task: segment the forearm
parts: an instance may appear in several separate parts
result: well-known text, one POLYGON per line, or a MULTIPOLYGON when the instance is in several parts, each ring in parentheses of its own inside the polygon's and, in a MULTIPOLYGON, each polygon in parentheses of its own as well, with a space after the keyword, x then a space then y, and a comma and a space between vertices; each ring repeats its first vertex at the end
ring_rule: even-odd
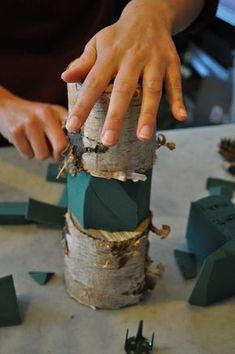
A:
POLYGON ((144 13, 149 12, 151 15, 155 13, 158 18, 160 17, 167 27, 173 36, 185 29, 197 18, 201 11, 204 5, 205 0, 147 0, 133 0, 128 3, 121 16, 121 17, 128 16, 132 16, 136 12, 142 11, 144 15, 144 13))

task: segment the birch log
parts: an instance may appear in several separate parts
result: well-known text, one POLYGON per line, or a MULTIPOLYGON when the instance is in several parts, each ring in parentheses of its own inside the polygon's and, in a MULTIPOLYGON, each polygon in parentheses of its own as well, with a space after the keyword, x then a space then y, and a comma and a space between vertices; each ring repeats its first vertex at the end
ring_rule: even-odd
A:
MULTIPOLYGON (((95 226, 91 229, 84 229, 76 218, 72 210, 68 210, 66 217, 66 227, 63 241, 65 253, 65 280, 67 289, 70 295, 81 303, 94 308, 104 308, 115 309, 139 302, 146 287, 146 281, 148 257, 148 234, 151 227, 151 217, 141 220, 139 225, 134 230, 122 231, 121 227, 111 231, 97 230, 95 226)), ((119 142, 116 146, 107 148, 102 145, 100 136, 110 99, 111 85, 94 106, 80 132, 69 134, 71 148, 68 160, 72 163, 72 168, 67 168, 68 172, 71 171, 72 178, 68 178, 68 188, 75 190, 78 179, 73 175, 81 171, 85 171, 96 178, 117 179, 126 184, 125 193, 131 198, 134 189, 132 188, 136 181, 143 180, 139 183, 148 183, 146 171, 151 169, 155 159, 156 142, 155 136, 148 142, 144 143, 139 141, 136 136, 137 122, 140 110, 141 100, 140 88, 137 89, 125 118, 125 122, 119 142), (129 178, 130 182, 124 182, 129 178)), ((102 192, 96 193, 95 188, 101 188, 101 184, 97 183, 90 186, 93 190, 93 208, 101 202, 106 204, 103 209, 112 213, 112 199, 115 194, 117 199, 117 186, 113 183, 107 199, 99 197, 102 192)), ((81 88, 81 84, 68 84, 69 110, 73 107, 81 88)), ((116 208, 112 216, 116 215, 120 221, 124 211, 118 215, 120 209, 116 208)), ((76 193, 71 193, 71 197, 76 209, 76 193)), ((133 198, 132 202, 143 203, 144 198, 133 198)), ((77 198, 83 198, 83 190, 77 198)), ((139 210, 138 206, 132 210, 139 210)), ((82 215, 83 211, 75 215, 82 215)), ((151 194, 149 188, 147 193, 151 194)), ((81 199, 79 204, 81 209, 81 199)))
MULTIPOLYGON (((153 137, 150 141, 143 143, 136 138, 136 133, 137 123, 140 111, 141 101, 141 91, 140 87, 137 88, 125 117, 122 133, 118 144, 105 150, 99 152, 97 147, 102 146, 100 136, 106 115, 111 95, 112 85, 109 85, 104 93, 94 106, 80 132, 69 134, 70 140, 74 148, 75 153, 81 161, 81 167, 92 175, 97 177, 114 178, 122 180, 130 179, 135 180, 145 179, 144 174, 146 170, 151 169, 155 160, 156 142, 155 133, 153 137)), ((73 107, 81 89, 81 83, 70 83, 68 86, 68 91, 69 111, 73 107)))
POLYGON ((115 309, 125 306, 138 303, 146 287, 146 271, 148 263, 147 253, 148 247, 149 218, 142 222, 134 232, 110 232, 102 230, 87 229, 83 230, 69 211, 66 216, 67 226, 64 237, 65 261, 65 280, 68 293, 79 302, 92 308, 115 309))

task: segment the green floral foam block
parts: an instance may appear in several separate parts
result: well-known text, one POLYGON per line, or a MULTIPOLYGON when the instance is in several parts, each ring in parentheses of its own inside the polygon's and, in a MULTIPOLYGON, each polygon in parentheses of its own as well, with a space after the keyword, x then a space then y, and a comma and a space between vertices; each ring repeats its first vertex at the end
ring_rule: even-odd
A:
POLYGON ((0 278, 0 327, 7 326, 12 326, 16 325, 21 324, 20 312, 19 311, 16 293, 14 285, 14 283, 12 275, 9 275, 4 277, 0 278))
POLYGON ((26 202, 1 202, 0 205, 0 224, 11 225, 17 225, 26 224, 30 221, 27 221, 26 216, 25 217, 28 203, 26 202))
POLYGON ((223 246, 206 258, 203 264, 201 269, 195 286, 189 299, 189 303, 195 305, 202 306, 206 306, 215 302, 235 295, 235 240, 231 240, 223 245, 223 246))
POLYGON ((151 181, 152 169, 146 172, 147 178, 145 182, 141 181, 137 182, 128 181, 124 182, 113 179, 106 179, 94 177, 87 173, 81 172, 74 176, 68 175, 67 179, 68 201, 68 207, 77 219, 83 228, 88 228, 101 229, 109 231, 131 231, 135 230, 139 223, 150 215, 150 201, 151 181))
POLYGON ((27 208, 26 215, 27 220, 40 224, 51 227, 58 228, 62 228, 64 225, 65 221, 64 216, 66 212, 66 208, 46 203, 30 198, 28 204, 27 208))
POLYGON ((227 242, 235 238, 235 206, 227 197, 220 195, 222 196, 209 196, 192 203, 188 220, 186 235, 188 246, 191 252, 195 254, 200 263, 209 255, 221 247, 227 242))

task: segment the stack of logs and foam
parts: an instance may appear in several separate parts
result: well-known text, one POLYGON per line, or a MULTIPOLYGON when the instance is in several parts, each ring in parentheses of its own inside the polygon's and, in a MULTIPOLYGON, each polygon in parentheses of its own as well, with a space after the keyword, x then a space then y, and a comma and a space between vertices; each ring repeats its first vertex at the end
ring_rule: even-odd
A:
MULTIPOLYGON (((81 303, 94 308, 105 308, 114 309, 133 304, 139 302, 147 286, 147 281, 149 261, 148 254, 148 236, 150 229, 164 238, 170 231, 166 224, 160 231, 151 224, 150 202, 152 165, 154 165, 156 148, 163 144, 171 148, 175 147, 170 143, 166 143, 162 134, 157 141, 155 136, 149 141, 144 143, 139 141, 136 136, 137 121, 139 116, 141 101, 141 89, 137 88, 128 110, 119 143, 113 147, 107 148, 101 142, 100 136, 108 107, 112 88, 111 84, 94 107, 84 125, 79 132, 69 134, 70 146, 65 159, 64 165, 68 173, 68 211, 66 215, 66 225, 63 242, 65 253, 65 281, 69 294, 81 303)), ((81 83, 68 84, 69 110, 73 107, 79 94, 81 83)))

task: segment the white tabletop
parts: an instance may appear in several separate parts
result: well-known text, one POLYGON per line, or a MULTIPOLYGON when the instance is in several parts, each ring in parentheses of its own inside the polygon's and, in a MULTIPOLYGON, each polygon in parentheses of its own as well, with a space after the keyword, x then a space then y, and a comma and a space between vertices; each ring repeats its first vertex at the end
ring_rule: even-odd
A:
MULTIPOLYGON (((165 132, 168 139, 176 142, 177 150, 170 152, 163 148, 158 151, 159 158, 154 168, 152 192, 152 208, 155 224, 168 223, 172 228, 171 236, 165 240, 161 240, 156 236, 150 235, 150 254, 155 263, 162 262, 167 269, 154 289, 144 301, 138 305, 118 310, 92 310, 71 299, 66 292, 63 281, 63 257, 60 244, 61 236, 60 230, 53 230, 34 225, 20 226, 0 226, 0 276, 13 274, 23 321, 22 325, 0 328, 0 354, 120 354, 125 353, 123 347, 127 327, 131 335, 136 333, 139 320, 144 319, 144 335, 148 337, 155 331, 155 343, 158 347, 158 354, 235 354, 235 297, 204 308, 189 305, 187 301, 196 280, 184 280, 177 267, 173 255, 174 248, 181 248, 185 243, 185 233, 188 214, 191 202, 207 195, 205 184, 209 176, 235 180, 223 170, 221 157, 217 154, 219 138, 226 137, 235 138, 235 124, 222 126, 169 131, 165 132), (51 271, 57 273, 46 286, 39 286, 27 275, 30 270, 51 271)), ((58 201, 63 188, 60 184, 45 182, 44 177, 48 162, 25 161, 21 159, 13 148, 1 148, 0 153, 0 201, 26 200, 28 196, 41 200, 53 203, 58 201)))

